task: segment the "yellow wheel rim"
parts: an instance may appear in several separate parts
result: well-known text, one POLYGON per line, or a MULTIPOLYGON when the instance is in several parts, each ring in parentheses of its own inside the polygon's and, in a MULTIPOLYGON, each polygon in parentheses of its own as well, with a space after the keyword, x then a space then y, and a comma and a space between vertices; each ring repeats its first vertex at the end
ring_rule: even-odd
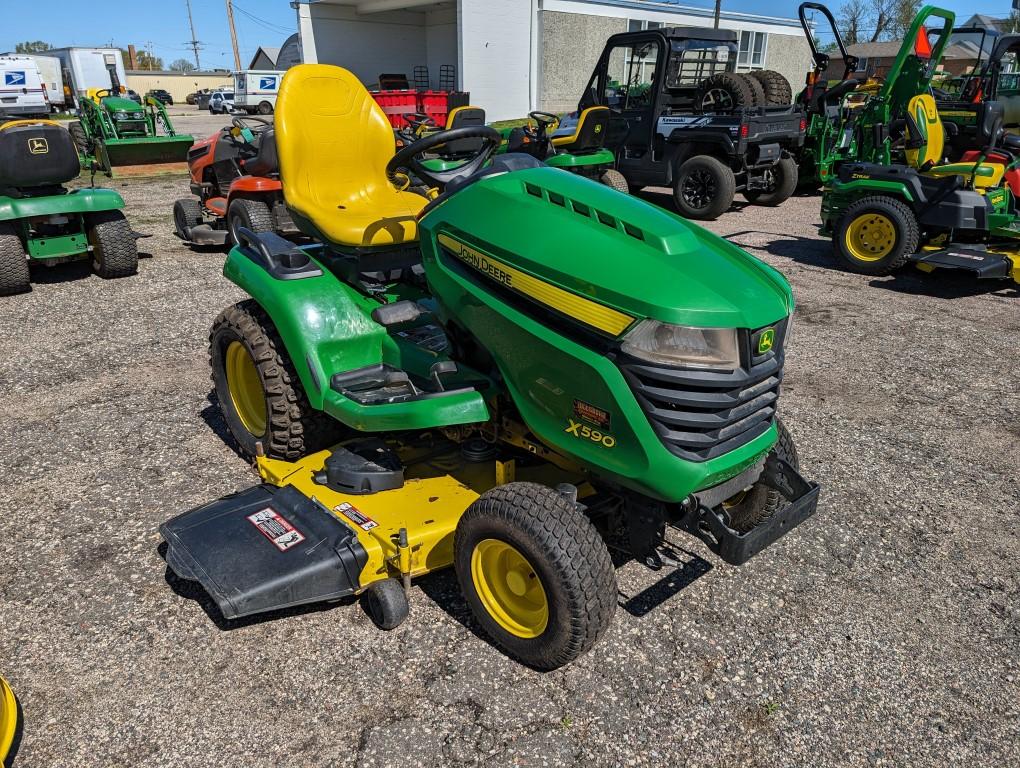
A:
POLYGON ((528 639, 540 636, 546 629, 549 616, 548 600, 540 579, 528 560, 515 547, 496 539, 484 539, 475 546, 471 560, 471 572, 474 588, 488 614, 505 630, 515 636, 528 639))
POLYGON ((254 360, 244 345, 238 341, 232 341, 226 349, 225 363, 227 385, 235 411, 246 430, 254 436, 259 437, 265 434, 267 422, 267 405, 263 388, 254 360))
POLYGON ((6 758, 12 745, 17 728, 18 721, 17 704, 13 692, 4 679, 0 677, 0 764, 6 758))
POLYGON ((847 228, 845 236, 845 244, 850 255, 855 259, 865 262, 873 262, 881 260, 891 253, 896 243, 896 230, 892 221, 885 215, 873 212, 866 212, 853 220, 847 228))

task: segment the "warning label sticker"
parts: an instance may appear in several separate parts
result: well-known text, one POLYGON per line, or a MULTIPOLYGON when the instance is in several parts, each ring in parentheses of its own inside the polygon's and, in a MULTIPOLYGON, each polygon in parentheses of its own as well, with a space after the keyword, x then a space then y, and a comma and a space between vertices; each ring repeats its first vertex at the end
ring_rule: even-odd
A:
POLYGON ((334 511, 344 516, 363 530, 367 531, 379 525, 375 521, 368 517, 351 504, 345 502, 333 507, 334 511))
POLYGON ((305 536, 290 523, 271 508, 266 508, 247 516, 247 519, 267 538, 281 551, 286 551, 301 542, 305 540, 305 536))

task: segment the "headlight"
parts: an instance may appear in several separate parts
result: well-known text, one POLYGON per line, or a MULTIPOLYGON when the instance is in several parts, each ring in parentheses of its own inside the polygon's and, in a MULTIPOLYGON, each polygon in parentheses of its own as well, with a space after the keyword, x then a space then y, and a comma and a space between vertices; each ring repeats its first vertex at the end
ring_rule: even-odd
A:
POLYGON ((787 318, 785 331, 783 339, 783 350, 787 349, 792 334, 792 330, 794 319, 794 314, 791 310, 790 314, 787 318))
POLYGON ((125 120, 129 119, 129 114, 125 111, 120 111, 115 113, 114 118, 117 120, 125 120))
POLYGON ((736 328, 695 328, 662 323, 654 320, 646 319, 638 324, 623 340, 622 349, 626 354, 648 361, 686 368, 703 369, 736 369, 740 363, 736 328))

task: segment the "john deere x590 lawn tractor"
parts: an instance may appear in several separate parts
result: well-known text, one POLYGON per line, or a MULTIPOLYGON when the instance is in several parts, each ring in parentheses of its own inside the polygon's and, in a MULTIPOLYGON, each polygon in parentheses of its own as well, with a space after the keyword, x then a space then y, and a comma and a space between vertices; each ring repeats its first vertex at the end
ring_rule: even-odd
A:
POLYGON ((222 414, 242 452, 255 458, 262 484, 173 518, 161 527, 169 569, 204 586, 226 619, 362 593, 378 626, 391 629, 407 616, 410 580, 453 565, 472 614, 498 645, 533 668, 554 669, 587 651, 607 628, 618 600, 611 550, 657 567, 674 561, 664 540, 668 527, 692 534, 729 563, 742 563, 814 513, 819 487, 801 478, 792 437, 775 417, 794 300, 784 277, 731 244, 658 208, 522 154, 491 157, 501 141, 498 131, 482 126, 435 132, 394 153, 394 137, 385 115, 354 75, 335 66, 300 65, 289 70, 280 89, 276 117, 277 145, 287 204, 297 225, 320 244, 300 248, 270 233, 242 232, 225 265, 224 274, 251 296, 221 313, 209 336, 213 381, 222 414), (458 170, 430 171, 421 161, 446 143, 469 138, 483 140, 458 170), (406 191, 411 175, 431 185, 428 197, 406 191))
POLYGON ((45 120, 19 120, 0 125, 0 296, 30 291, 29 261, 51 264, 82 257, 90 257, 94 271, 101 277, 114 278, 135 274, 138 258, 135 235, 121 211, 125 203, 116 191, 97 188, 69 189, 62 185, 80 175, 79 159, 69 133, 57 123, 45 120))

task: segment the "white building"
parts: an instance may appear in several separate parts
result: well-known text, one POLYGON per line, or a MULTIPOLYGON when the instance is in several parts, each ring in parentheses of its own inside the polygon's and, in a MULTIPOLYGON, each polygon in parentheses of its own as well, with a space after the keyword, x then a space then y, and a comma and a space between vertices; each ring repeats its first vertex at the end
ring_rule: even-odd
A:
MULTIPOLYGON (((415 67, 427 66, 433 86, 438 86, 441 65, 455 65, 458 89, 471 92, 471 103, 486 109, 490 120, 518 118, 532 110, 561 111, 574 108, 609 34, 654 26, 712 27, 713 10, 684 6, 668 0, 372 0, 298 0, 291 4, 296 7, 303 62, 336 64, 348 68, 371 87, 382 73, 406 73, 410 80, 415 67)), ((723 12, 719 26, 741 32, 738 70, 773 69, 783 73, 797 91, 811 65, 809 49, 797 19, 723 12)))

